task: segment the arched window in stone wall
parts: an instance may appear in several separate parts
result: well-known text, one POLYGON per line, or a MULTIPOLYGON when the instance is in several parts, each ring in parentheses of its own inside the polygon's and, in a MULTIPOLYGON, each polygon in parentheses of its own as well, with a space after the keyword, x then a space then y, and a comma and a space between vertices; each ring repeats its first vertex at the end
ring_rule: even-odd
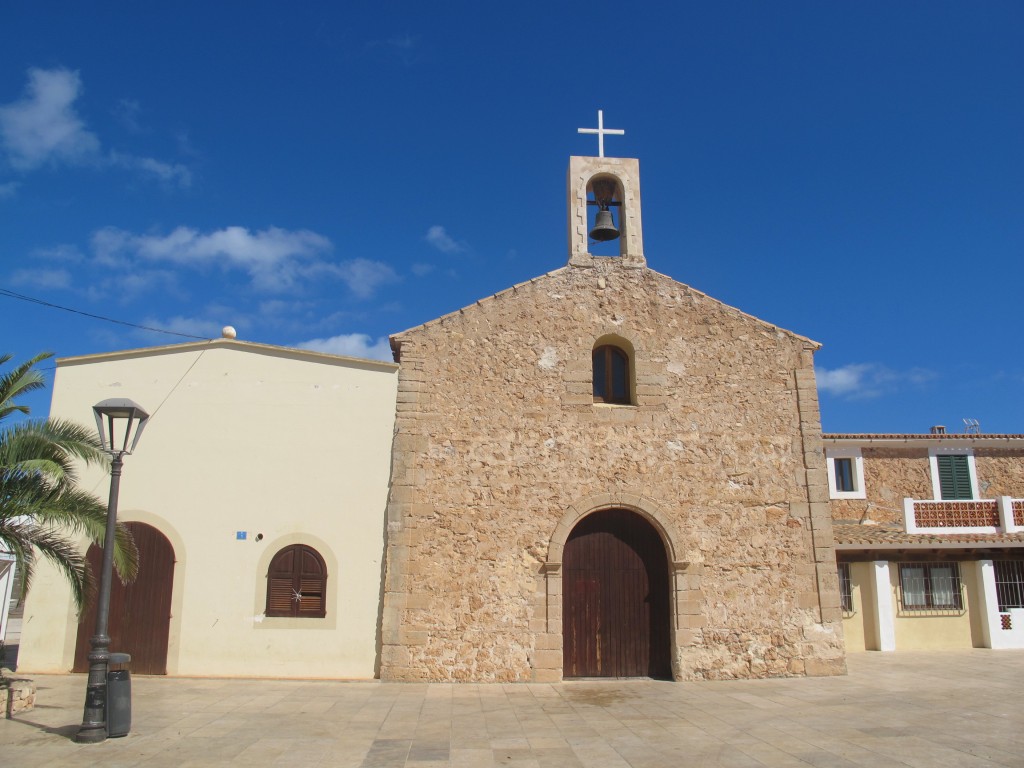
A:
POLYGON ((614 344, 602 344, 594 348, 592 357, 593 365, 593 396, 595 402, 617 404, 631 404, 632 376, 630 358, 626 351, 614 344))
POLYGON ((322 618, 326 616, 326 583, 328 574, 325 562, 320 554, 313 548, 302 544, 296 544, 284 548, 275 554, 268 569, 266 613, 267 617, 299 617, 322 618))

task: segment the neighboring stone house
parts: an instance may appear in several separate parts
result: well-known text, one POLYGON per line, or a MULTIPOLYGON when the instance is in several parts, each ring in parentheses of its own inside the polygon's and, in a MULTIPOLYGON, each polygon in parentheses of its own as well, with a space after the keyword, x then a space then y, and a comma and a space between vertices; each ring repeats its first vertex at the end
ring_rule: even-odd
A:
POLYGON ((1024 648, 1024 434, 946 434, 941 427, 928 434, 825 435, 847 649, 851 651, 971 647, 1024 648))

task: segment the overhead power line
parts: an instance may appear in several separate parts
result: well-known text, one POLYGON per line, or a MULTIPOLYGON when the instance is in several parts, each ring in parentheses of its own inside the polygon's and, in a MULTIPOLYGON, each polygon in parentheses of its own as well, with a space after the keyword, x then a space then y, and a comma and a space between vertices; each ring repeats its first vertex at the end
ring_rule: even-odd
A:
POLYGON ((209 337, 188 334, 164 329, 141 325, 83 311, 49 302, 2 288, 0 288, 0 295, 36 304, 111 323, 157 333, 193 339, 209 340, 209 337))

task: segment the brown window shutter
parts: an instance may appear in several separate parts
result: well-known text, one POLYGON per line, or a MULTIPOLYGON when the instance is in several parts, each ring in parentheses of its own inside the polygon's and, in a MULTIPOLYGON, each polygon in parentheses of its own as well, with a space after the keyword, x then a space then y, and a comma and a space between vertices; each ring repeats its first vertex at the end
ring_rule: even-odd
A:
POLYGON ((267 615, 284 616, 291 615, 292 589, 291 579, 279 578, 270 577, 269 582, 267 609, 267 615))
POLYGON ((268 570, 266 616, 271 617, 326 617, 326 590, 327 570, 324 560, 316 550, 305 545, 298 544, 284 548, 275 555, 268 570))

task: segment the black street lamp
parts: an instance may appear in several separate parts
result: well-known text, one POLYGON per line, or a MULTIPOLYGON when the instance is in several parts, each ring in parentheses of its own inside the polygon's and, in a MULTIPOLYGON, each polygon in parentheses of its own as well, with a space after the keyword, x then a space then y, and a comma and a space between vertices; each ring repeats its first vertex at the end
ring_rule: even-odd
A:
POLYGON ((89 668, 86 697, 82 724, 76 736, 76 741, 82 743, 97 743, 107 739, 107 675, 110 657, 108 627, 114 545, 119 487, 124 455, 133 453, 150 415, 137 404, 127 399, 108 399, 93 407, 102 448, 112 457, 109 497, 95 628, 95 634, 90 638, 89 668))

